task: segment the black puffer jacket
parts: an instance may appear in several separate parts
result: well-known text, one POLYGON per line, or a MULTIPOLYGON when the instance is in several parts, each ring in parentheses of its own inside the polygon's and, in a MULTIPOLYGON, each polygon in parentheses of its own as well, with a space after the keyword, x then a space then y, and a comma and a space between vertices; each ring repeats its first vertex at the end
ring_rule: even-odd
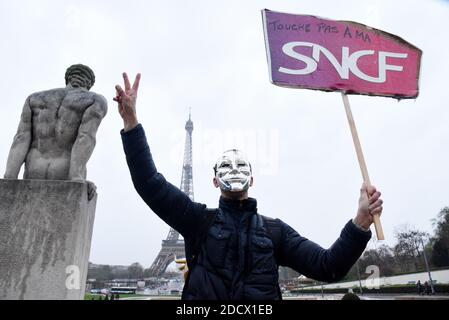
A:
MULTIPOLYGON (((204 241, 196 264, 190 269, 190 278, 183 291, 183 299, 245 299, 268 300, 279 299, 278 289, 278 265, 287 266, 306 276, 320 281, 331 282, 337 281, 344 276, 362 253, 372 233, 359 230, 350 220, 344 227, 339 238, 329 249, 324 249, 313 242, 301 236, 291 227, 279 220, 281 227, 281 243, 275 257, 273 243, 257 210, 257 201, 251 198, 241 201, 229 200, 221 197, 219 204, 220 210, 208 231, 204 241)), ((157 215, 184 237, 187 257, 191 255, 194 242, 200 235, 201 227, 205 225, 207 218, 206 205, 191 201, 187 195, 165 180, 155 167, 143 128, 140 124, 131 131, 121 133, 124 149, 134 185, 140 196, 157 215)))

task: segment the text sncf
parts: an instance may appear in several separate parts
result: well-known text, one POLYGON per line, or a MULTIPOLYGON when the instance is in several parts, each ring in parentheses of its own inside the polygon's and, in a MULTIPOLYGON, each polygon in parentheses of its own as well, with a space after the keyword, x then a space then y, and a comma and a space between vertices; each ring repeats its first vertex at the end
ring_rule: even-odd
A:
POLYGON ((306 75, 311 74, 316 71, 320 60, 321 53, 327 58, 342 79, 349 79, 349 71, 360 79, 374 83, 384 83, 387 79, 387 71, 395 71, 399 72, 403 70, 403 66, 390 64, 386 62, 387 57, 404 59, 407 58, 407 53, 399 53, 380 51, 378 53, 378 77, 368 75, 360 70, 357 64, 358 60, 362 57, 375 55, 375 50, 364 50, 356 51, 349 55, 349 47, 342 47, 342 60, 340 65, 335 56, 327 49, 320 45, 308 42, 299 42, 295 41, 284 44, 282 48, 283 53, 290 57, 303 62, 305 66, 299 69, 294 69, 281 67, 277 70, 282 73, 293 75, 306 75), (308 47, 312 48, 312 57, 299 53, 294 49, 299 47, 308 47))

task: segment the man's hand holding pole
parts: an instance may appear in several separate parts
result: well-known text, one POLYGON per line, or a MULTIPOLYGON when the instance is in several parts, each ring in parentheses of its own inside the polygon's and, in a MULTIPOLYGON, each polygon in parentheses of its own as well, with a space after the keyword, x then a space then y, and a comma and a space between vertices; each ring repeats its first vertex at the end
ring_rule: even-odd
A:
POLYGON ((360 191, 359 206, 357 214, 353 221, 356 225, 366 230, 368 230, 374 221, 375 215, 380 216, 383 209, 382 205, 384 200, 380 199, 381 194, 374 186, 363 183, 360 191))

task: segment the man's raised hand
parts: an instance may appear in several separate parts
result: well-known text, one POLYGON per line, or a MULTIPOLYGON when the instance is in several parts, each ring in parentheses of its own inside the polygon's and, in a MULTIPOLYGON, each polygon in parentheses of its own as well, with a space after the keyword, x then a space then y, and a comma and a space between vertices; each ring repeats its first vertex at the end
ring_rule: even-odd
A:
POLYGON ((124 84, 125 90, 119 85, 115 85, 116 93, 116 97, 112 99, 118 103, 118 107, 119 113, 123 120, 124 124, 124 131, 128 131, 132 129, 137 126, 138 122, 136 114, 136 104, 137 96, 141 75, 140 73, 137 74, 134 82, 131 88, 129 79, 127 74, 123 73, 124 84))

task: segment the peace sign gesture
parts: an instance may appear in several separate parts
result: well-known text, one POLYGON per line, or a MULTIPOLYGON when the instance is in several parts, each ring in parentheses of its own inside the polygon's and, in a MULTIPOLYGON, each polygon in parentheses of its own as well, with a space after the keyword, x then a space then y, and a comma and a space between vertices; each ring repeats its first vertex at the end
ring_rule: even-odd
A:
POLYGON ((115 85, 116 93, 116 97, 112 99, 118 103, 118 107, 119 113, 122 118, 124 122, 124 130, 125 132, 130 130, 137 126, 138 122, 136 114, 136 104, 137 96, 141 75, 139 72, 136 77, 132 87, 131 87, 129 79, 127 74, 123 72, 123 76, 125 89, 124 91, 120 85, 115 85))

